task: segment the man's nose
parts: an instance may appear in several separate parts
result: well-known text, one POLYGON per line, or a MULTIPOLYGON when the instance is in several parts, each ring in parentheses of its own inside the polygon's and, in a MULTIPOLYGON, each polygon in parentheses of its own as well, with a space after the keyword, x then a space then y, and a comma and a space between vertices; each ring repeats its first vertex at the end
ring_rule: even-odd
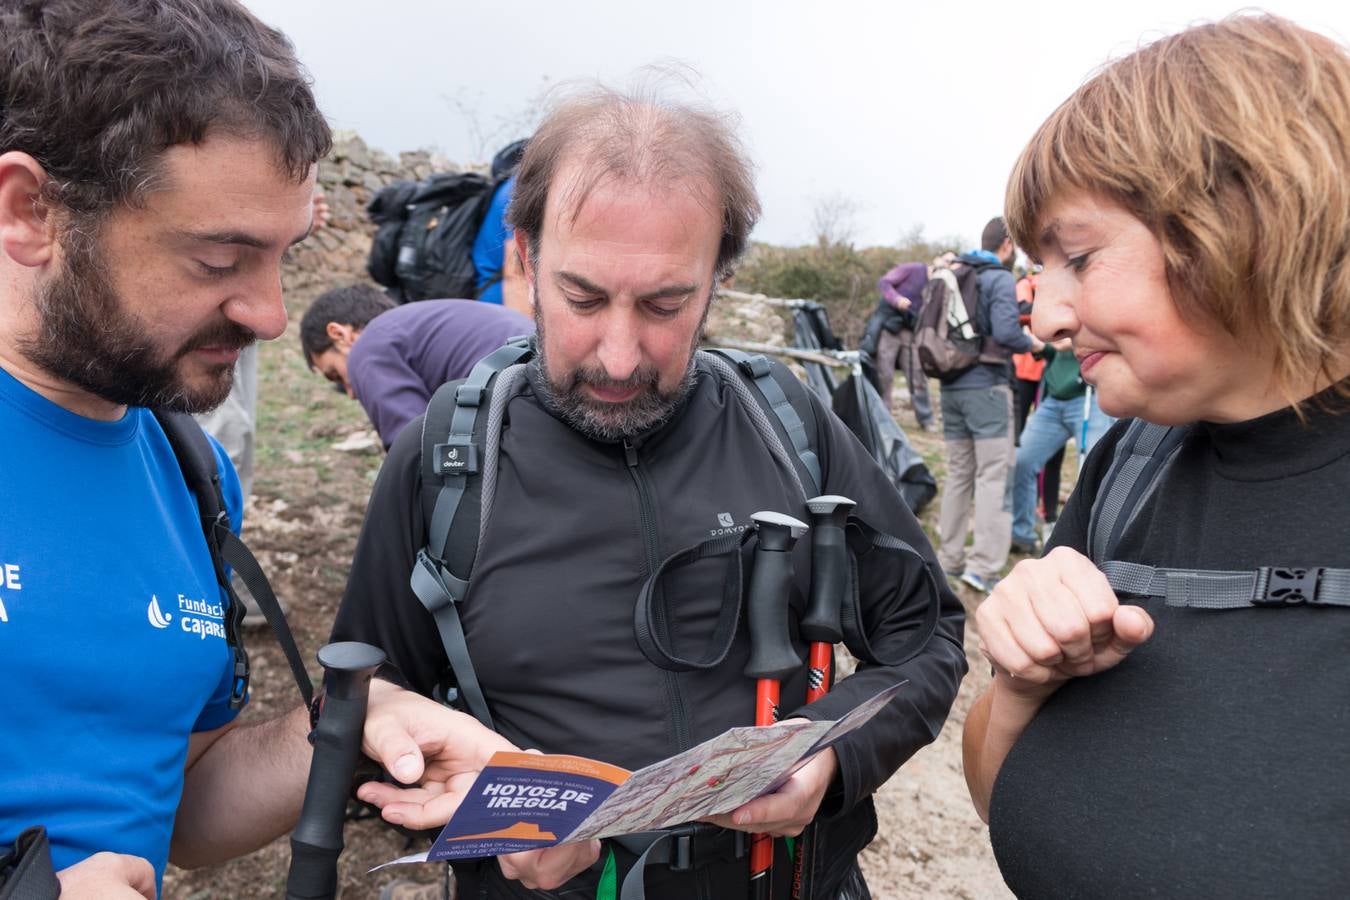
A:
POLYGON ((281 336, 287 324, 287 315, 283 300, 279 269, 273 272, 261 274, 247 285, 240 294, 227 301, 224 311, 228 318, 252 331, 259 339, 270 340, 281 336))
POLYGON ((632 310, 612 309, 607 311, 597 351, 597 358, 609 378, 619 381, 629 378, 638 368, 641 356, 640 345, 640 327, 632 310))

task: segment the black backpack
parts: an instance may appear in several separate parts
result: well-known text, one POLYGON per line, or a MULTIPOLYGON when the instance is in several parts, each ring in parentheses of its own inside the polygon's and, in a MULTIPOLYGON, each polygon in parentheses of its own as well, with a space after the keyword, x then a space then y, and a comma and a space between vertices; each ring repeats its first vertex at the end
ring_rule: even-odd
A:
POLYGON ((473 258, 473 246, 497 189, 512 176, 526 145, 526 140, 518 140, 501 149, 492 160, 490 177, 471 172, 434 174, 422 182, 398 181, 378 190, 367 206, 367 213, 377 226, 367 264, 368 273, 399 302, 433 299, 475 299, 500 279, 500 275, 478 288, 478 274, 473 258))
POLYGON ((395 182, 376 193, 366 210, 378 227, 367 264, 369 275, 403 302, 447 298, 476 299, 478 275, 472 257, 472 247, 495 190, 495 183, 479 173, 438 173, 421 182, 395 182))

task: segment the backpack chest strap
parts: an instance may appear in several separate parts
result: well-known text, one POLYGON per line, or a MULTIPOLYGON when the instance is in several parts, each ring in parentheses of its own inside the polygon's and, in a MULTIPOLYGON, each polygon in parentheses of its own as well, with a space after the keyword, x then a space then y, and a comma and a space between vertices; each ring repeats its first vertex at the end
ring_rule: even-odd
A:
POLYGON ((1168 606, 1204 609, 1228 609, 1306 605, 1350 607, 1350 569, 1263 567, 1252 570, 1229 571, 1158 568, 1141 564, 1109 560, 1100 566, 1116 594, 1146 599, 1162 599, 1168 606))

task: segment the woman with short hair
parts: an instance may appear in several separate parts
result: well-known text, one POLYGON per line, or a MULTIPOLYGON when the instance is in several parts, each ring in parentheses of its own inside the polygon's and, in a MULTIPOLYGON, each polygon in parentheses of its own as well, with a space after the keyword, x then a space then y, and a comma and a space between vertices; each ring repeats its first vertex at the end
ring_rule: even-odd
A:
POLYGON ((966 777, 1006 881, 1019 896, 1350 896, 1350 573, 1350 492, 1350 61, 1343 46, 1277 17, 1243 14, 1164 38, 1105 68, 1056 110, 1023 152, 1008 183, 1007 219, 1016 243, 1043 264, 1032 328, 1046 342, 1069 338, 1105 413, 1175 427, 1171 430, 1118 422, 1088 458, 1043 559, 1020 562, 977 611, 978 631, 994 680, 969 713, 964 738, 966 777), (1169 453, 1143 446, 1140 435, 1160 435, 1169 453))

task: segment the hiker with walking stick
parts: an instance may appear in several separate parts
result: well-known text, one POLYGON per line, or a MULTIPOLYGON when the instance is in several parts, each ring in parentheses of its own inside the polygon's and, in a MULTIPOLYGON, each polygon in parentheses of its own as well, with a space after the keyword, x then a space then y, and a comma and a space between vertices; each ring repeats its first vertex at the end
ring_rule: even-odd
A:
MULTIPOLYGON (((743 613, 745 532, 759 510, 807 519, 806 499, 828 493, 859 498, 855 518, 901 540, 891 545, 871 531, 847 548, 858 574, 848 591, 844 642, 865 661, 828 694, 809 704, 798 621, 809 589, 812 557, 806 541, 796 543, 783 603, 796 660, 780 684, 782 718, 836 719, 887 686, 909 682, 877 717, 811 760, 775 791, 706 823, 555 849, 576 854, 548 870, 492 859, 454 864, 460 892, 480 898, 633 895, 640 887, 654 900, 739 900, 747 895, 747 835, 793 836, 814 820, 825 854, 817 869, 816 897, 836 899, 843 884, 862 885, 856 857, 876 833, 871 794, 941 728, 965 670, 961 606, 946 585, 935 582, 932 548, 890 481, 852 434, 783 367, 762 357, 697 350, 714 291, 746 247, 759 207, 745 156, 724 117, 692 103, 596 88, 564 99, 535 132, 520 163, 510 215, 536 309, 536 341, 495 351, 465 381, 448 383, 394 443, 374 489, 332 638, 379 645, 406 685, 466 709, 518 746, 590 757, 631 769, 664 759, 735 726, 753 724, 757 686, 745 674, 753 642, 743 613)), ((775 900, 792 889, 785 846, 781 847, 775 900)), ((391 802, 384 814, 416 828, 422 819, 391 802)))
MULTIPOLYGON (((8 686, 0 743, 0 893, 77 898, 155 897, 168 859, 186 867, 211 864, 251 851, 288 830, 299 812, 310 750, 308 713, 301 704, 276 719, 239 724, 238 711, 248 702, 249 662, 224 558, 236 550, 242 498, 230 459, 184 414, 209 410, 228 396, 240 350, 280 334, 287 320, 279 289, 282 255, 311 229, 316 162, 329 150, 330 134, 288 42, 231 0, 51 0, 39 4, 4 0, 0 5, 0 420, 0 505, 7 517, 0 548, 0 681, 8 686)), ((474 722, 386 681, 373 687, 361 748, 403 781, 441 792, 507 742, 474 722)))

